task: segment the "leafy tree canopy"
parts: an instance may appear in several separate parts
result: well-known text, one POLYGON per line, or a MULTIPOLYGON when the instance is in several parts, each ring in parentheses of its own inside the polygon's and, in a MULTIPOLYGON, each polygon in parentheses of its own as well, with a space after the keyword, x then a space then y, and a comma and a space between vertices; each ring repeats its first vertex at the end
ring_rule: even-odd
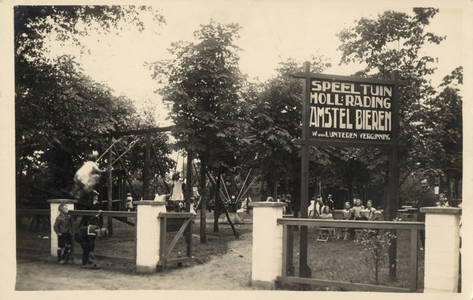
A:
POLYGON ((170 52, 175 58, 156 62, 149 65, 154 71, 154 78, 165 86, 158 90, 165 100, 172 102, 171 118, 176 126, 172 133, 177 140, 177 147, 193 151, 198 154, 201 160, 206 160, 212 168, 228 168, 236 166, 234 158, 239 148, 241 139, 248 126, 247 113, 247 107, 240 94, 240 89, 244 83, 245 77, 239 70, 239 48, 234 41, 239 38, 240 25, 236 24, 221 24, 211 21, 208 25, 201 25, 201 29, 194 32, 195 42, 176 42, 171 45, 170 52))

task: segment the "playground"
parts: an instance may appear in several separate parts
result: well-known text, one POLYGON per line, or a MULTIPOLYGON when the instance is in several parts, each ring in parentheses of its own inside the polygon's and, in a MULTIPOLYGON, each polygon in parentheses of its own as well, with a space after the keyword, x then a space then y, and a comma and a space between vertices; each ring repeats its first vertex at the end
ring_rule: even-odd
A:
MULTIPOLYGON (((252 231, 251 214, 243 214, 244 223, 234 225, 240 236, 236 239, 230 226, 221 224, 218 232, 213 232, 211 228, 212 224, 208 224, 207 243, 203 244, 199 242, 198 232, 199 228, 197 219, 193 237, 193 254, 194 258, 190 264, 184 264, 180 267, 172 266, 162 272, 151 274, 137 274, 133 263, 123 259, 102 259, 101 256, 131 257, 133 242, 124 235, 120 233, 120 229, 126 225, 117 224, 116 235, 120 237, 97 241, 96 256, 101 269, 93 270, 81 268, 80 263, 79 248, 74 265, 59 265, 47 250, 49 246, 49 230, 30 231, 26 230, 18 230, 17 248, 23 249, 17 252, 17 273, 15 291, 77 290, 252 290, 251 283, 252 231), (100 278, 100 280, 91 280, 91 278, 100 278)), ((207 213, 208 219, 212 218, 211 214, 207 213)))

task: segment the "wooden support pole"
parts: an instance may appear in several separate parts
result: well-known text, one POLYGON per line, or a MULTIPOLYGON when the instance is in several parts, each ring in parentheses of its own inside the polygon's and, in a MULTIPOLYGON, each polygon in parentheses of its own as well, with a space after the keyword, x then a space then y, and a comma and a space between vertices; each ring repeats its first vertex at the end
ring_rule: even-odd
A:
MULTIPOLYGON (((391 78, 395 83, 393 90, 393 96, 392 107, 393 111, 392 124, 392 140, 393 144, 390 154, 389 176, 388 191, 388 220, 391 221, 397 217, 398 210, 399 180, 398 153, 399 148, 398 143, 399 117, 399 70, 394 70, 391 75, 391 78)), ((396 256, 397 258, 396 252, 397 244, 396 239, 393 239, 389 249, 389 281, 392 282, 396 280, 396 256)), ((396 234, 395 230, 392 234, 396 234)))
MULTIPOLYGON (((310 117, 310 95, 309 91, 310 87, 310 62, 304 62, 303 70, 306 75, 303 84, 302 120, 302 139, 306 142, 302 145, 301 154, 301 218, 308 218, 309 181, 309 164, 310 146, 308 142, 310 135, 309 121, 310 117)), ((301 226, 300 231, 300 262, 299 260, 300 277, 311 278, 311 270, 307 263, 308 243, 308 226, 301 226)))
MULTIPOLYGON (((112 201, 113 197, 112 193, 113 191, 112 187, 113 189, 112 183, 113 185, 112 178, 112 165, 113 153, 111 149, 112 144, 113 146, 113 140, 111 135, 109 138, 109 145, 108 166, 108 179, 107 200, 108 198, 107 205, 107 210, 110 211, 112 210, 112 201)), ((111 217, 107 217, 107 222, 109 234, 109 236, 113 236, 113 230, 112 219, 111 217)))
MULTIPOLYGON (((193 151, 188 149, 187 153, 186 186, 185 204, 186 212, 190 212, 190 207, 191 203, 190 203, 193 192, 192 175, 192 171, 193 151)), ((192 252, 191 242, 192 238, 192 225, 188 226, 185 232, 186 239, 187 245, 187 253, 189 257, 192 252)))
POLYGON ((150 132, 147 132, 146 135, 145 155, 145 159, 143 173, 143 199, 147 200, 151 200, 150 194, 149 193, 150 173, 150 164, 151 140, 151 136, 150 132))

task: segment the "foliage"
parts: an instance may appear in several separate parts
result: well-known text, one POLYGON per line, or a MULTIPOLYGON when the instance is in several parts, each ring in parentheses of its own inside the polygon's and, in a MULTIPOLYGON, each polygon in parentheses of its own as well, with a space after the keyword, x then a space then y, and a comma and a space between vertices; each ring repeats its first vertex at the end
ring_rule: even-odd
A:
POLYGON ((76 58, 70 55, 54 56, 50 48, 49 40, 58 40, 64 43, 69 42, 86 52, 86 45, 81 44, 80 38, 92 33, 97 34, 117 33, 130 23, 143 30, 144 26, 140 18, 140 12, 154 13, 155 19, 159 23, 163 22, 162 17, 149 7, 117 6, 15 6, 15 110, 17 173, 17 188, 23 194, 18 197, 28 196, 30 184, 51 188, 60 189, 71 183, 74 172, 83 162, 91 150, 103 151, 108 147, 107 134, 114 131, 140 127, 141 122, 130 99, 123 96, 115 96, 108 86, 95 82, 84 74, 76 58))
MULTIPOLYGON (((392 11, 386 11, 375 19, 360 18, 355 27, 344 30, 337 35, 343 44, 338 48, 343 52, 341 64, 358 63, 364 63, 365 67, 356 74, 363 77, 378 78, 390 78, 392 71, 396 69, 400 70, 400 79, 405 81, 407 85, 400 89, 399 112, 400 121, 399 128, 399 141, 402 146, 399 157, 401 168, 406 176, 414 170, 418 169, 419 163, 428 160, 432 161, 433 153, 425 151, 433 148, 426 148, 427 139, 437 139, 436 135, 427 135, 424 120, 433 118, 436 109, 432 107, 436 92, 425 76, 434 74, 435 68, 431 66, 437 60, 433 57, 421 54, 422 47, 426 44, 438 44, 445 38, 426 31, 431 19, 436 15, 439 9, 427 8, 414 8, 414 16, 392 11)), ((371 176, 381 183, 387 179, 388 159, 387 149, 365 150, 360 151, 351 148, 349 157, 354 157, 364 163, 371 172, 371 176)), ((452 107, 452 112, 461 115, 461 111, 458 106, 452 107)), ((439 169, 446 166, 430 164, 430 168, 439 169)), ((457 157, 458 152, 448 153, 457 157)), ((443 143, 439 141, 438 146, 443 143)))
POLYGON ((385 263, 388 257, 388 250, 392 240, 398 238, 387 230, 384 234, 379 234, 378 230, 368 229, 364 229, 356 241, 357 244, 362 245, 363 248, 360 253, 363 259, 362 262, 372 271, 375 276, 375 281, 377 285, 379 282, 379 273, 382 267, 385 263))
POLYGON ((154 71, 153 78, 165 85, 158 90, 165 100, 172 101, 171 118, 176 126, 171 132, 177 140, 176 147, 196 152, 198 157, 209 165, 211 169, 224 171, 236 167, 236 157, 249 123, 248 119, 247 106, 240 96, 240 89, 245 80, 245 76, 240 72, 238 64, 239 60, 238 53, 239 49, 234 42, 239 36, 240 28, 238 24, 221 24, 211 21, 208 25, 201 25, 201 29, 194 32, 195 42, 174 42, 169 50, 175 59, 159 61, 149 65, 154 71))
MULTIPOLYGON (((291 58, 281 59, 276 71, 276 76, 263 83, 255 83, 246 90, 245 97, 252 107, 251 114, 252 124, 250 134, 252 141, 245 150, 248 168, 255 168, 258 172, 272 188, 270 192, 272 196, 277 197, 275 190, 278 184, 285 186, 291 186, 300 181, 296 174, 300 174, 300 150, 292 141, 301 136, 302 100, 302 80, 293 77, 294 73, 302 71, 302 63, 291 58)), ((330 163, 328 155, 325 149, 311 148, 312 163, 321 169, 330 163)), ((312 72, 319 73, 330 65, 324 57, 315 55, 310 58, 312 72)))
POLYGON ((430 160, 421 167, 440 170, 440 175, 445 178, 459 180, 462 176, 462 152, 463 148, 462 105, 462 98, 458 84, 462 84, 463 80, 463 67, 458 67, 449 75, 445 77, 440 87, 444 89, 437 95, 426 102, 425 112, 422 119, 422 127, 425 138, 424 148, 430 160))

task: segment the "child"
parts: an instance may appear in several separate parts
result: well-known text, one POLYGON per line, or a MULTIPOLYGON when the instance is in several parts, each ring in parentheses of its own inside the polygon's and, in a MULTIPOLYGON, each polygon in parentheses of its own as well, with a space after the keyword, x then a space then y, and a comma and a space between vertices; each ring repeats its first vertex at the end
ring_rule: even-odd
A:
MULTIPOLYGON (((350 206, 350 202, 347 202, 346 201, 344 210, 342 212, 342 219, 347 220, 352 220, 353 218, 353 216, 352 211, 350 206)), ((349 228, 344 228, 340 230, 343 232, 343 239, 346 240, 348 239, 349 228)))
POLYGON ((374 214, 376 210, 372 205, 372 200, 368 200, 367 202, 367 206, 365 210, 365 213, 368 220, 372 220, 374 218, 374 214))
POLYGON ((351 209, 350 204, 351 203, 347 202, 345 204, 344 210, 342 212, 342 219, 350 219, 350 218, 352 214, 351 213, 351 209))
POLYGON ((328 206, 324 206, 323 209, 323 211, 321 215, 320 216, 321 219, 333 219, 333 216, 330 210, 330 207, 328 206))
POLYGON ((129 213, 133 208, 133 199, 131 193, 127 193, 126 204, 126 208, 128 211, 129 213))
MULTIPOLYGON (((105 228, 101 228, 96 225, 89 225, 78 228, 74 236, 75 241, 81 245, 83 251, 82 258, 82 268, 98 268, 97 264, 90 261, 89 258, 89 254, 95 258, 93 252, 95 248, 95 238, 98 237, 100 238, 108 236, 108 230, 105 228)), ((101 211, 95 217, 97 220, 102 212, 101 211)))
POLYGON ((61 264, 69 263, 72 264, 74 260, 69 260, 69 252, 71 248, 72 243, 71 224, 71 220, 68 215, 68 208, 66 204, 61 204, 59 207, 59 211, 60 213, 56 219, 53 227, 55 232, 58 236, 58 247, 57 249, 58 263, 61 264))
POLYGON ((77 200, 80 198, 82 191, 88 193, 92 191, 94 186, 98 182, 100 175, 97 173, 102 173, 106 171, 99 168, 96 162, 98 155, 97 151, 93 151, 88 157, 88 161, 77 171, 74 177, 74 181, 75 183, 73 189, 68 193, 77 200))

